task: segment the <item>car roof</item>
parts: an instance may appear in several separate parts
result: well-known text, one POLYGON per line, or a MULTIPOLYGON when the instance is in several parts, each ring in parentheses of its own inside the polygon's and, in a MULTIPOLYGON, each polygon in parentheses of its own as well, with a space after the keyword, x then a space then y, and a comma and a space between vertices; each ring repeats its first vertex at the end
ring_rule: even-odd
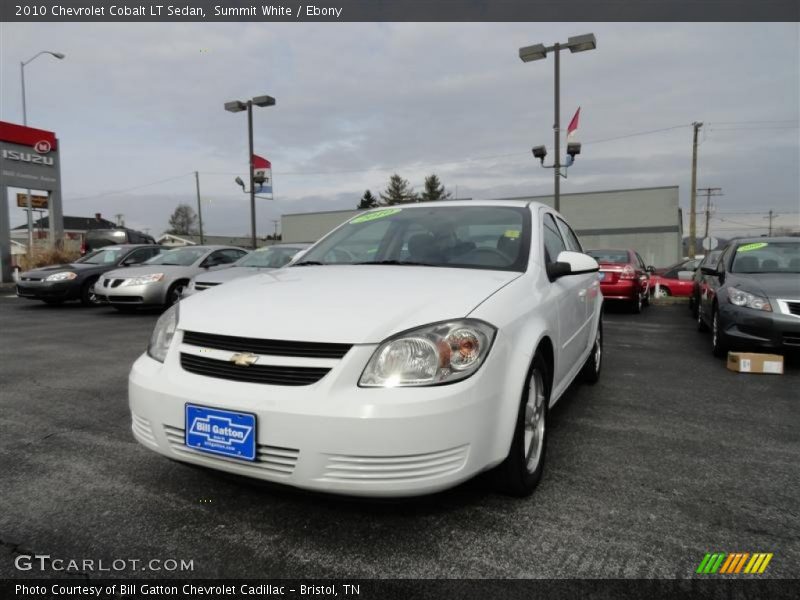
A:
POLYGON ((745 244, 763 242, 769 242, 792 243, 790 242, 800 243, 800 237, 784 236, 780 237, 755 237, 737 238, 730 240, 730 244, 740 245, 745 244))
POLYGON ((165 247, 171 250, 188 249, 186 248, 195 249, 199 249, 209 251, 223 249, 233 249, 245 251, 249 251, 247 249, 235 246, 223 245, 188 245, 184 246, 177 246, 171 247, 167 246, 165 247))
POLYGON ((475 199, 469 200, 443 200, 432 202, 426 202, 402 204, 378 207, 369 211, 376 211, 397 208, 405 209, 418 208, 443 207, 456 206, 494 206, 515 207, 538 206, 550 208, 544 204, 530 200, 475 199))

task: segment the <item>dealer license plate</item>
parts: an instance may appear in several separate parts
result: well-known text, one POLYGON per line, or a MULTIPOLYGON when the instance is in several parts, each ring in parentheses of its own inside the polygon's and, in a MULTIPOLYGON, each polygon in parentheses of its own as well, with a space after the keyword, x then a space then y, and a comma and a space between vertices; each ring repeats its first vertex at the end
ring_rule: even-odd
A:
POLYGON ((256 417, 252 414, 217 409, 187 404, 185 408, 185 445, 196 450, 213 454, 251 461, 255 460, 256 454, 256 417))

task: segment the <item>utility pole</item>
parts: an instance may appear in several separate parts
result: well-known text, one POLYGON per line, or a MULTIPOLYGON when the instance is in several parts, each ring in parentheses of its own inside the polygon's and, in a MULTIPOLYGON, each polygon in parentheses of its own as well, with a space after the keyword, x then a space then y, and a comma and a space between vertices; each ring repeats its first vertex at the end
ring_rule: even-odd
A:
POLYGON ((118 213, 113 216, 115 216, 116 224, 119 227, 124 227, 124 214, 118 213))
POLYGON ((773 228, 773 219, 780 215, 774 214, 773 210, 770 210, 767 217, 762 217, 769 220, 769 225, 768 236, 770 237, 772 236, 773 228))
POLYGON ((198 171, 195 171, 196 189, 197 202, 198 218, 199 226, 200 244, 203 245, 204 243, 204 236, 202 216, 201 198, 200 194, 199 175, 198 171))
MULTIPOLYGON (((721 188, 715 187, 710 187, 708 188, 698 188, 697 192, 705 192, 706 197, 705 220, 705 225, 704 240, 708 238, 709 236, 710 208, 710 198, 713 197, 722 196, 722 193, 715 193, 722 191, 721 188)), ((710 250, 712 248, 706 248, 706 250, 710 250)))
POLYGON ((274 229, 273 240, 277 241, 278 229, 278 223, 281 221, 278 219, 271 219, 272 223, 273 221, 274 229))
POLYGON ((692 163, 691 186, 690 223, 689 242, 688 253, 690 258, 694 258, 696 251, 696 207, 697 163, 698 131, 703 126, 703 122, 693 122, 693 148, 692 163))

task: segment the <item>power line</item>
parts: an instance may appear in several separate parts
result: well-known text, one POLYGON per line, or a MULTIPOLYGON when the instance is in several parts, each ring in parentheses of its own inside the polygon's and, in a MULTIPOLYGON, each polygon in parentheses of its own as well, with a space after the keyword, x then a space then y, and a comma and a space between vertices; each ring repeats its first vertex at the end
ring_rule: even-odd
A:
POLYGON ((194 172, 190 172, 170 177, 123 189, 104 192, 92 195, 69 198, 70 201, 91 199, 95 198, 124 193, 174 180, 190 175, 194 176, 194 172))

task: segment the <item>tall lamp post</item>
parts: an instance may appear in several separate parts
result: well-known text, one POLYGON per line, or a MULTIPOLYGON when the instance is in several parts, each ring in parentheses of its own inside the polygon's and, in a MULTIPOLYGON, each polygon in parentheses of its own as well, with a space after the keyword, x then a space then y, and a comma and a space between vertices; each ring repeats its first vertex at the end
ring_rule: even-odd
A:
MULTIPOLYGON (((21 90, 22 98, 23 124, 27 126, 26 92, 25 83, 25 74, 24 70, 25 66, 43 54, 47 54, 52 56, 57 59, 61 60, 65 58, 65 54, 57 52, 47 51, 41 51, 26 61, 20 61, 21 90)), ((28 255, 30 258, 33 254, 33 226, 31 190, 28 189, 26 195, 27 218, 28 238, 28 255)))
POLYGON ((251 215, 251 234, 253 249, 257 248, 256 229, 255 202, 254 170, 253 157, 254 153, 253 132, 253 124, 252 109, 253 105, 264 107, 274 106, 276 102, 275 98, 267 95, 262 95, 243 102, 237 100, 224 103, 225 110, 235 113, 247 110, 248 122, 249 158, 249 177, 250 193, 251 215))
POLYGON ((555 83, 554 94, 555 112, 554 135, 555 153, 554 174, 554 207, 556 211, 560 211, 560 186, 561 168, 560 145, 560 51, 567 48, 573 53, 596 49, 596 39, 593 33, 568 38, 567 43, 556 43, 550 47, 540 43, 518 49, 520 58, 523 62, 530 62, 546 58, 547 53, 554 52, 554 69, 555 83))

